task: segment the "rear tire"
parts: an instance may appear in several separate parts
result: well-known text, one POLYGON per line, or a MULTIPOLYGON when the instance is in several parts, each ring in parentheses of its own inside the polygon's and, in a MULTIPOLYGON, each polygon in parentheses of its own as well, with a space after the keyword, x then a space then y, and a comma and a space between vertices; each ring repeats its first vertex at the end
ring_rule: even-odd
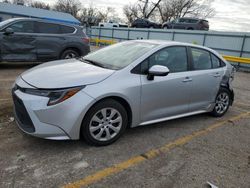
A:
POLYGON ((215 106, 213 110, 210 114, 215 117, 220 117, 224 115, 228 110, 230 105, 231 97, 229 90, 225 88, 221 88, 219 91, 219 92, 216 97, 215 104, 215 106))
POLYGON ((67 59, 76 58, 80 56, 80 55, 76 50, 72 49, 68 49, 64 51, 61 55, 60 59, 67 59))
POLYGON ((96 104, 88 111, 82 123, 81 132, 82 135, 86 142, 91 145, 99 146, 103 146, 108 145, 114 142, 121 137, 121 136, 124 132, 128 124, 128 116, 126 111, 124 107, 118 102, 112 99, 107 99, 96 104))

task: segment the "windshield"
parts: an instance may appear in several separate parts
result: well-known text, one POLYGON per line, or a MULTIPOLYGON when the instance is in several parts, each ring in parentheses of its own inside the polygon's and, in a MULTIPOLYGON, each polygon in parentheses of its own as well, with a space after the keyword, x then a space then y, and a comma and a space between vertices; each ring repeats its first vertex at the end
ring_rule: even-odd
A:
POLYGON ((6 25, 7 24, 13 21, 14 20, 8 19, 10 20, 7 20, 0 22, 0 29, 6 25))
POLYGON ((132 42, 128 42, 124 42, 110 46, 89 54, 82 59, 83 61, 86 60, 86 61, 95 63, 102 67, 116 70, 121 69, 125 67, 130 64, 141 56, 153 49, 153 48, 157 46, 157 44, 141 42, 136 41, 132 42))

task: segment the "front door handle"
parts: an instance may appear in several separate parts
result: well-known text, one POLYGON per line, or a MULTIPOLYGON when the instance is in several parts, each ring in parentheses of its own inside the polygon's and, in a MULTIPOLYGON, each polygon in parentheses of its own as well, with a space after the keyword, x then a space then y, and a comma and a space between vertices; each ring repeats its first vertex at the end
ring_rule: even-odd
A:
POLYGON ((193 79, 189 77, 185 77, 185 79, 181 82, 191 82, 192 80, 193 79))

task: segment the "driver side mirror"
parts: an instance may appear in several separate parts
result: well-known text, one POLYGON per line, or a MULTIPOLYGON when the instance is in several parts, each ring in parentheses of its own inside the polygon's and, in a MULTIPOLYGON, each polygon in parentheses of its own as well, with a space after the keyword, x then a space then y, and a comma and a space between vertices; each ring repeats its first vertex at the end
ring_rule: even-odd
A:
POLYGON ((7 28, 4 33, 5 35, 9 35, 14 34, 14 30, 11 28, 7 28))
POLYGON ((154 76, 166 76, 168 75, 170 71, 169 70, 166 66, 159 65, 155 65, 153 66, 148 70, 148 74, 147 79, 150 80, 154 80, 154 76))

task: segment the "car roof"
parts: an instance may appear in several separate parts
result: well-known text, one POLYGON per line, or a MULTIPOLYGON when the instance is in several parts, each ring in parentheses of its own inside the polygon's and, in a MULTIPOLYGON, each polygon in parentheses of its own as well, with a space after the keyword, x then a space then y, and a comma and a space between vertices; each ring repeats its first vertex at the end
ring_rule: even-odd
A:
POLYGON ((217 52, 211 49, 204 46, 199 45, 195 44, 188 43, 182 42, 173 41, 163 40, 133 40, 131 41, 138 42, 142 42, 150 44, 155 44, 162 47, 173 46, 179 46, 177 45, 185 46, 194 47, 204 49, 212 52, 217 54, 217 52))
POLYGON ((76 25, 65 23, 54 21, 47 20, 38 18, 12 18, 8 20, 13 21, 40 21, 46 23, 52 23, 62 25, 77 27, 77 25, 76 25))

